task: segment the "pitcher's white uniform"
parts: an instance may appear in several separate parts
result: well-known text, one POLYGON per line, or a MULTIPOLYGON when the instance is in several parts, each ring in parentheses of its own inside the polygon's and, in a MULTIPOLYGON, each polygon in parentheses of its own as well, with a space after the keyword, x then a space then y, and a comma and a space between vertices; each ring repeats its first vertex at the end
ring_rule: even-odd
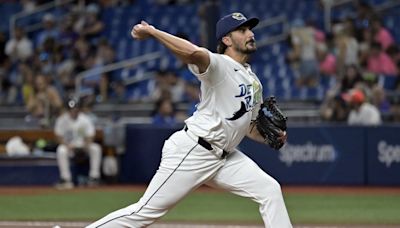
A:
MULTIPOLYGON (((75 148, 84 148, 84 141, 86 137, 95 137, 95 126, 87 115, 81 112, 78 115, 77 119, 72 119, 67 111, 57 118, 55 126, 55 134, 63 138, 65 142, 71 145, 75 148)), ((59 168, 61 178, 66 181, 71 181, 71 173, 69 165, 69 160, 73 155, 72 151, 68 151, 67 145, 61 144, 57 148, 57 160, 59 168)), ((96 143, 90 143, 88 150, 90 164, 89 177, 96 179, 100 177, 100 171, 102 151, 100 145, 96 143)))
POLYGON ((235 194, 252 199, 260 205, 259 210, 266 226, 270 228, 285 228, 292 227, 283 200, 280 185, 270 176, 263 171, 250 159, 236 148, 247 132, 251 121, 256 118, 262 99, 262 87, 257 77, 251 70, 249 65, 244 66, 226 55, 209 53, 210 63, 205 73, 199 74, 196 65, 189 65, 190 70, 196 75, 201 82, 201 100, 194 115, 187 119, 185 128, 173 134, 164 144, 160 166, 143 196, 138 202, 127 207, 116 211, 88 226, 89 228, 144 227, 152 223, 162 216, 187 194, 203 184, 226 190, 235 194), (208 142, 213 147, 207 149, 204 145, 204 141, 208 142))

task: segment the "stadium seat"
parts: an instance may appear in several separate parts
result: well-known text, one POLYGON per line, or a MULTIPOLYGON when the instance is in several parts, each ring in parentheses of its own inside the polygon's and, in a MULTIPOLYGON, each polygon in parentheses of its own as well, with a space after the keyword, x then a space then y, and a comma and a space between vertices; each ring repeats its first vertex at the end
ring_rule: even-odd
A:
POLYGON ((382 75, 378 76, 378 84, 382 86, 385 90, 389 90, 389 91, 397 89, 396 88, 396 86, 399 80, 400 79, 396 76, 390 75, 382 75))

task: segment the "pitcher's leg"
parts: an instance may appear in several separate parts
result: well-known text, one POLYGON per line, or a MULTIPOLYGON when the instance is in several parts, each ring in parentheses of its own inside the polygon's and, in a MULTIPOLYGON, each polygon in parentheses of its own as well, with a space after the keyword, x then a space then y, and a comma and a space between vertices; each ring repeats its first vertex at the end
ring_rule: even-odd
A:
POLYGON ((88 228, 107 228, 130 227, 145 227, 151 224, 164 215, 180 200, 193 190, 203 183, 215 170, 210 170, 208 175, 196 175, 193 173, 185 171, 174 171, 163 169, 159 169, 153 178, 142 198, 136 203, 127 207, 114 212, 88 226, 88 228))
POLYGON ((279 183, 265 172, 253 161, 241 152, 235 152, 228 157, 224 166, 220 169, 215 177, 207 184, 211 186, 223 189, 244 197, 250 198, 259 204, 259 210, 266 227, 271 228, 288 228, 292 227, 285 205, 279 183))
POLYGON ((211 160, 216 157, 208 151, 197 144, 190 141, 187 137, 185 133, 180 133, 177 138, 182 141, 178 144, 171 140, 167 140, 163 149, 163 158, 159 167, 143 196, 138 202, 127 207, 114 212, 88 226, 88 228, 98 228, 141 227, 145 227, 151 224, 168 212, 175 204, 193 190, 211 178, 223 164, 219 159, 211 160), (203 153, 207 154, 202 159, 198 159, 199 155, 203 153), (198 169, 193 169, 197 166, 202 167, 198 169))

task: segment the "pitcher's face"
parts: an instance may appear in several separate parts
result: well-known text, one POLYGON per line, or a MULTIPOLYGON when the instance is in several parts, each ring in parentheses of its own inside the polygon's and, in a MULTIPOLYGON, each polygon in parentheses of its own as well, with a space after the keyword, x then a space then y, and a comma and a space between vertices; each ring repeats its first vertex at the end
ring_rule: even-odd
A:
POLYGON ((233 47, 235 51, 245 54, 250 54, 256 51, 257 50, 255 38, 253 33, 249 26, 243 26, 231 32, 231 36, 230 36, 232 43, 232 47, 233 47))

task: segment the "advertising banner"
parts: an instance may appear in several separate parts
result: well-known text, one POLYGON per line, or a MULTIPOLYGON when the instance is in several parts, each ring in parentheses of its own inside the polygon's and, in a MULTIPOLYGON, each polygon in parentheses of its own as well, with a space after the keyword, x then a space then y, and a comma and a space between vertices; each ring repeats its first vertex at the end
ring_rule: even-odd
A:
MULTIPOLYGON (((365 183, 364 156, 365 146, 364 135, 365 131, 361 128, 337 127, 293 127, 288 130, 289 137, 288 142, 280 151, 275 151, 264 145, 245 139, 240 145, 240 149, 247 154, 258 163, 260 167, 284 184, 349 184, 356 185, 365 183)), ((147 126, 127 125, 127 137, 126 152, 121 159, 121 170, 120 181, 131 183, 148 183, 157 169, 161 158, 161 149, 165 139, 177 129, 155 127, 153 126, 147 126)))
POLYGON ((324 184, 328 185, 335 184, 348 184, 357 185, 364 184, 364 132, 362 128, 337 127, 293 127, 288 130, 288 139, 287 144, 278 151, 271 149, 267 146, 245 139, 240 146, 241 150, 250 156, 264 170, 283 184, 324 184))
POLYGON ((400 140, 399 127, 378 127, 376 128, 372 128, 366 129, 367 133, 366 135, 367 153, 368 155, 367 160, 368 160, 367 165, 367 180, 368 184, 373 185, 400 185, 400 140))

